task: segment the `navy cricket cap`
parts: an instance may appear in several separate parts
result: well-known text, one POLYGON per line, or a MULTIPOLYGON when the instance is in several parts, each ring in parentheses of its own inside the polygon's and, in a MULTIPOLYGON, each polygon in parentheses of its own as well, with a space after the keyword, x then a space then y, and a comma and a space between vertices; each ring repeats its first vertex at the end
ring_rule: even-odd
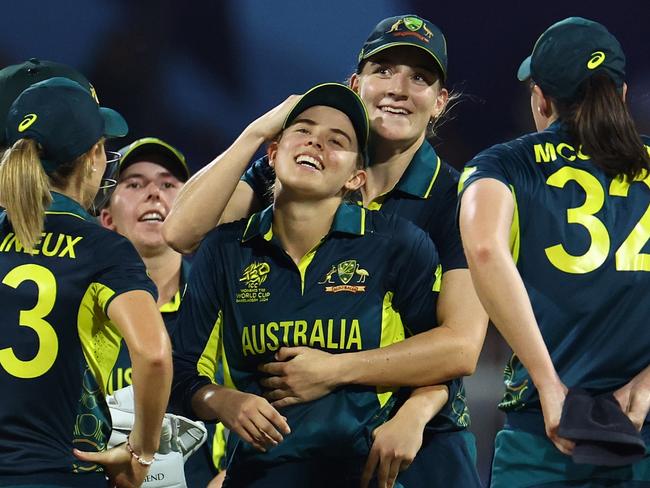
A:
POLYGON ((366 107, 358 95, 352 90, 343 84, 337 83, 325 83, 313 87, 302 96, 290 111, 285 120, 282 127, 283 130, 290 125, 301 113, 310 108, 316 106, 326 106, 334 108, 344 113, 350 120, 355 131, 358 143, 359 151, 363 156, 365 164, 368 165, 367 151, 367 147, 369 136, 369 121, 366 107))
POLYGON ((431 22, 416 15, 409 14, 387 18, 381 21, 373 30, 364 44, 358 58, 359 65, 368 58, 386 49, 397 46, 413 46, 422 49, 432 57, 435 64, 442 74, 443 84, 447 77, 447 51, 446 40, 441 30, 431 22))
POLYGON ((618 402, 611 393, 594 396, 579 388, 574 388, 569 390, 564 403, 558 434, 562 437, 572 440, 576 443, 572 456, 574 462, 584 464, 592 464, 606 466, 623 466, 635 463, 644 457, 646 450, 645 442, 631 421, 622 410, 618 402))
POLYGON ((97 100, 96 92, 85 76, 70 66, 50 61, 32 58, 22 63, 8 66, 0 70, 0 146, 6 145, 6 120, 9 109, 15 99, 25 90, 35 83, 54 77, 61 77, 70 79, 77 82, 97 100))
POLYGON ((127 123, 119 113, 111 109, 99 106, 89 92, 76 82, 66 78, 57 77, 36 83, 19 95, 10 108, 7 118, 7 142, 12 145, 21 138, 32 138, 44 148, 41 161, 47 173, 54 171, 61 164, 71 162, 88 151, 103 137, 123 137, 128 131, 127 123))
POLYGON ((145 137, 137 140, 119 150, 121 156, 119 167, 120 172, 132 164, 142 161, 149 161, 160 165, 170 171, 179 181, 186 182, 190 176, 190 171, 186 162, 185 156, 176 148, 162 140, 154 137, 145 137))
POLYGON ((619 89, 623 86, 625 75, 625 56, 619 42, 602 24, 579 17, 570 17, 552 25, 539 37, 530 56, 521 63, 517 75, 520 82, 530 78, 549 96, 562 100, 571 100, 577 93, 582 82, 597 72, 605 72, 614 82, 619 89))

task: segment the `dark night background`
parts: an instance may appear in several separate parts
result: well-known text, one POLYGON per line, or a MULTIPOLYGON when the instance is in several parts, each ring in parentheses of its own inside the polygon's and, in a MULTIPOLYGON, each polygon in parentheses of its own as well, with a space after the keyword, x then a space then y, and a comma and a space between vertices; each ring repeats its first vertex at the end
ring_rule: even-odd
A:
MULTIPOLYGON (((553 22, 575 14, 602 22, 619 39, 627 55, 628 100, 641 131, 650 133, 650 47, 649 36, 650 2, 642 0, 514 2, 441 2, 410 0, 226 0, 174 2, 170 0, 69 0, 20 2, 3 0, 3 22, 0 31, 0 66, 17 63, 34 56, 76 66, 96 87, 101 103, 121 111, 132 129, 124 144, 143 136, 159 136, 185 153, 194 171, 222 152, 248 123, 293 93, 300 93, 319 82, 345 80, 354 68, 361 45, 375 24, 385 17, 413 12, 437 24, 446 35, 449 55, 449 87, 464 94, 439 132, 438 152, 453 165, 459 168, 482 148, 533 130, 527 91, 516 79, 515 72, 541 32, 553 22)), ((495 405, 501 393, 501 369, 507 353, 495 333, 490 332, 477 374, 467 381, 474 430, 479 440, 479 464, 484 475, 489 464, 493 434, 500 421, 495 405)))

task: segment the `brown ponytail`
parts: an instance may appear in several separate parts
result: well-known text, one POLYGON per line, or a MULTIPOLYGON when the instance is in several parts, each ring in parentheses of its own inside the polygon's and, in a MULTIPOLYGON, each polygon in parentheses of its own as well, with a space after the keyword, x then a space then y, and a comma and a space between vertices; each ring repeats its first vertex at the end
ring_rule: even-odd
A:
POLYGON ((30 139, 20 139, 10 148, 6 151, 0 164, 0 194, 16 236, 18 240, 28 252, 32 252, 39 241, 44 227, 45 210, 51 202, 51 197, 48 178, 40 162, 39 149, 37 143, 30 139))
POLYGON ((574 144, 581 145, 581 152, 591 158, 591 162, 611 176, 624 175, 630 181, 650 171, 650 158, 638 133, 636 127, 622 98, 612 79, 606 73, 596 73, 582 83, 576 100, 569 102, 555 101, 559 117, 566 125, 574 144))

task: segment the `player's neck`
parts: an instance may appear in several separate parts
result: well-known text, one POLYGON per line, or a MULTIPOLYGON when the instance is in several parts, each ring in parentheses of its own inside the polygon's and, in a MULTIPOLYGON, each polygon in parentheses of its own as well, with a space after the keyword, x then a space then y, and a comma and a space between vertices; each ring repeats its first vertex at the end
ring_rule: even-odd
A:
POLYGON ((424 133, 418 139, 412 142, 404 144, 396 144, 392 141, 388 141, 380 139, 373 143, 370 165, 366 170, 367 174, 366 182, 361 190, 363 197, 364 206, 379 196, 393 189, 397 184, 406 170, 420 146, 424 141, 424 133))
POLYGON ((170 301, 179 290, 180 283, 182 255, 170 249, 166 252, 153 256, 143 257, 143 261, 147 269, 148 274, 158 289, 158 298, 157 305, 161 306, 170 301))
POLYGON ((341 202, 340 198, 334 197, 316 202, 312 201, 306 202, 276 202, 273 218, 273 234, 280 242, 283 248, 297 265, 301 258, 314 248, 329 231, 337 209, 341 202))

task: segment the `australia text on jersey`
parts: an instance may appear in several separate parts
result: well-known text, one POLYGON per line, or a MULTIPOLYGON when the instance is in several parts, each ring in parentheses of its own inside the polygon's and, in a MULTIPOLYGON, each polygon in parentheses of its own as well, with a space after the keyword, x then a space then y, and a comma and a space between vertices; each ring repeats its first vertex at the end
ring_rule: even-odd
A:
POLYGON ((317 319, 312 322, 305 320, 298 320, 274 321, 246 326, 242 329, 241 340, 243 356, 267 353, 267 351, 276 351, 282 346, 306 346, 332 350, 354 350, 359 351, 363 349, 360 323, 358 319, 317 319))

